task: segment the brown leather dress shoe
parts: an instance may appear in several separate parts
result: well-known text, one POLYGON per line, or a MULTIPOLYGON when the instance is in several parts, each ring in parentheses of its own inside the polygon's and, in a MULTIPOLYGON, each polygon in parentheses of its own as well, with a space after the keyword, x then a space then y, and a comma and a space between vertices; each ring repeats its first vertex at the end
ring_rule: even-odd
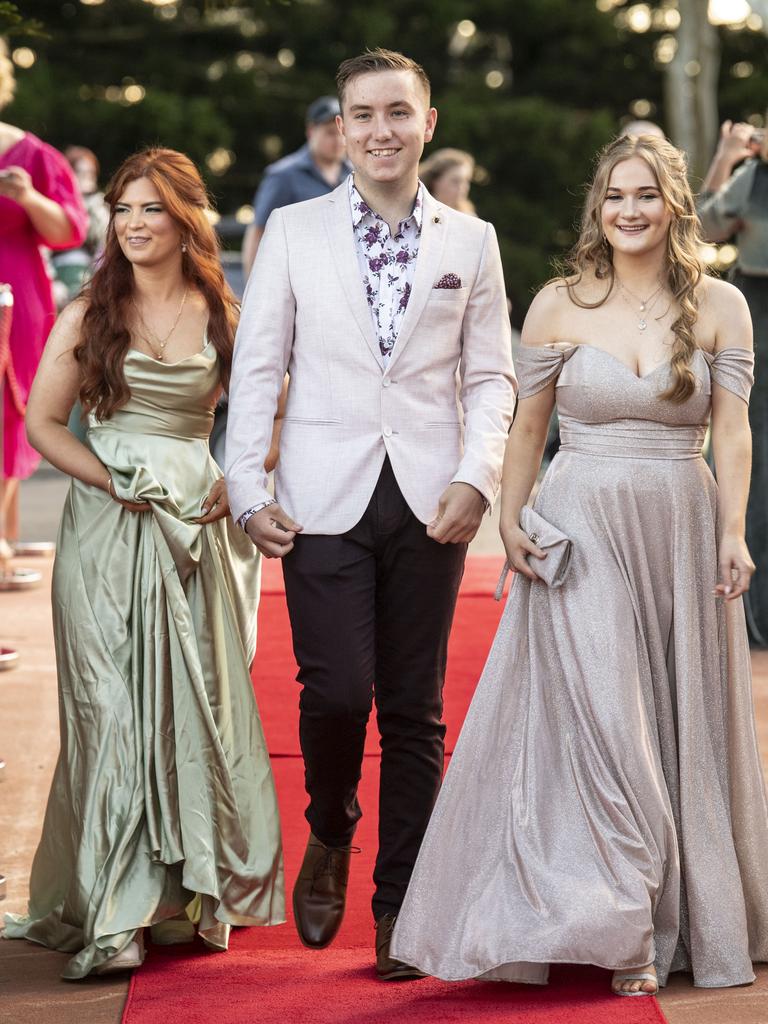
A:
POLYGON ((396 914, 387 914, 376 920, 376 968, 378 976, 381 980, 414 980, 426 977, 425 973, 390 956, 390 948, 392 935, 396 921, 396 914))
POLYGON ((329 945, 335 937, 343 920, 351 854, 358 851, 350 847, 327 847, 311 833, 309 839, 303 862, 293 890, 293 911, 298 934, 303 944, 310 948, 320 949, 329 945))

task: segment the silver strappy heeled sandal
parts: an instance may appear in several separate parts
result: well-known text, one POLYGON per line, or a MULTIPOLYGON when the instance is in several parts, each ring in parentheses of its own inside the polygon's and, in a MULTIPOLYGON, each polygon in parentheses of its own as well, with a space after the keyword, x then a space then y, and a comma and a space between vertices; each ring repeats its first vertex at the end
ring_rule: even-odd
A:
POLYGON ((654 996, 658 994, 659 988, 658 979, 655 973, 634 970, 632 971, 614 973, 612 981, 612 989, 613 993, 619 996, 654 996), (623 991, 615 987, 629 981, 652 982, 655 986, 653 991, 648 991, 642 988, 636 991, 623 991))

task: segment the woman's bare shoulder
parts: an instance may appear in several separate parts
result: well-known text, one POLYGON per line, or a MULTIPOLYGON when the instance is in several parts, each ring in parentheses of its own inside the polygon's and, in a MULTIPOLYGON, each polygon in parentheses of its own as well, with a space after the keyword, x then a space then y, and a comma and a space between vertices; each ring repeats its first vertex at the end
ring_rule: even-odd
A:
POLYGON ((739 347, 749 349, 753 348, 751 315, 745 298, 740 290, 728 282, 708 275, 698 284, 699 316, 714 339, 713 347, 715 351, 728 347, 739 347))
POLYGON ((706 302, 709 306, 733 309, 734 305, 739 306, 745 303, 742 292, 731 283, 720 278, 707 274, 702 277, 697 287, 701 305, 706 302))
POLYGON ((542 346, 560 342, 572 335, 574 314, 594 306, 599 306, 611 290, 611 282, 598 278, 592 272, 555 277, 538 292, 531 306, 523 328, 522 341, 524 345, 542 346))
POLYGON ((568 284, 566 278, 555 278, 544 285, 536 294, 530 306, 523 325, 521 336, 521 342, 524 346, 543 347, 557 342, 565 312, 572 303, 568 296, 568 284))
POLYGON ((60 355, 75 348, 80 339, 83 320, 90 303, 84 298, 76 298, 64 308, 58 317, 50 333, 46 346, 54 355, 60 355))

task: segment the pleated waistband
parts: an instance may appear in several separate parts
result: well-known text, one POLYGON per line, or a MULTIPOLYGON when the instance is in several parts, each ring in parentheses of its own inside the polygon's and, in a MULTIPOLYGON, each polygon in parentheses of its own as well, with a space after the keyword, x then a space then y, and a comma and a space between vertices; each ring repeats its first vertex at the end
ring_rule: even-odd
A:
POLYGON ((161 414, 151 415, 144 412, 136 413, 119 410, 110 420, 102 423, 90 421, 89 431, 115 432, 126 435, 160 436, 178 440, 197 441, 207 441, 210 435, 213 416, 206 413, 193 416, 176 417, 161 414))
POLYGON ((624 420, 607 423, 592 424, 560 418, 561 451, 613 458, 624 458, 670 460, 686 460, 700 458, 706 431, 706 426, 676 426, 648 421, 624 420))

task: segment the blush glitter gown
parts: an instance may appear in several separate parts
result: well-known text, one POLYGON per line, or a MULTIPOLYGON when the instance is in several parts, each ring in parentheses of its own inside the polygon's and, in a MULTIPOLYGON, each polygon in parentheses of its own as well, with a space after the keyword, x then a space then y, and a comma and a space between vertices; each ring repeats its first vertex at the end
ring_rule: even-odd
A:
POLYGON ((723 349, 714 358, 698 349, 691 366, 699 381, 696 393, 680 406, 659 399, 670 371, 668 363, 641 378, 605 350, 582 344, 564 349, 523 348, 516 360, 523 399, 555 380, 562 444, 545 477, 535 503, 538 513, 573 539, 573 560, 567 583, 555 591, 517 575, 434 811, 394 933, 392 955, 446 980, 476 978, 545 983, 552 962, 588 963, 618 970, 654 962, 662 985, 671 971, 690 970, 699 987, 738 985, 754 980, 752 962, 768 960, 768 812, 755 732, 749 654, 741 599, 725 604, 711 594, 717 581, 717 486, 700 452, 710 411, 712 381, 748 401, 754 358, 743 349, 723 349))
POLYGON ((207 451, 219 374, 216 350, 208 343, 202 351, 177 363, 162 363, 131 349, 124 363, 132 398, 105 422, 89 421, 88 444, 109 469, 120 498, 151 504, 151 512, 130 513, 101 490, 73 480, 66 502, 59 533, 53 583, 53 613, 60 700, 61 750, 32 872, 28 916, 7 915, 5 936, 30 940, 72 954, 62 977, 80 979, 128 945, 137 929, 175 916, 199 893, 203 909, 200 928, 207 931, 219 921, 237 925, 272 925, 285 920, 280 826, 272 773, 248 669, 255 650, 259 560, 247 536, 227 518, 202 526, 193 522, 211 485, 222 474, 207 451))

